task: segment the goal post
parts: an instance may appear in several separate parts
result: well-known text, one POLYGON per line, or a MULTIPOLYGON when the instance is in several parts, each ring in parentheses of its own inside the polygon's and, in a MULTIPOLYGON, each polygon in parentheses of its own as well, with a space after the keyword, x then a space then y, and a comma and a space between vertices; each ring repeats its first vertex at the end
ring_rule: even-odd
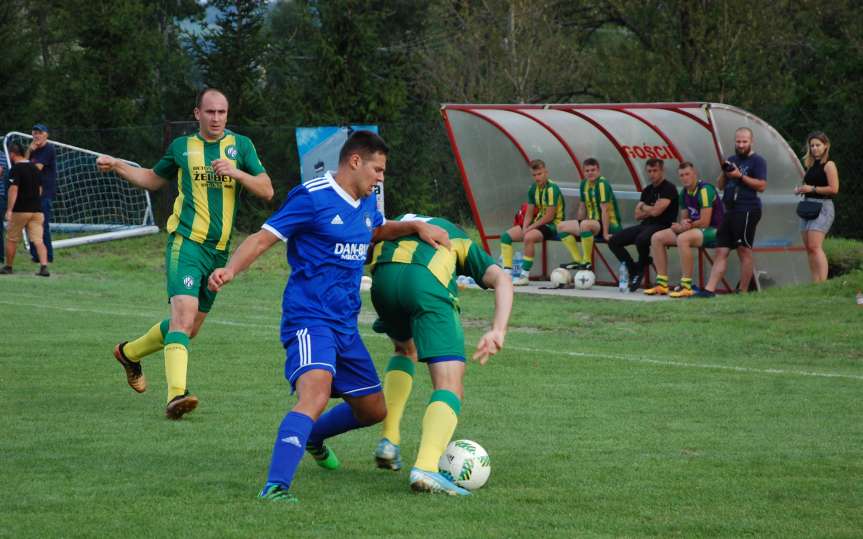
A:
MULTIPOLYGON (((53 203, 53 217, 50 227, 51 231, 75 236, 52 241, 54 249, 157 233, 159 229, 155 226, 149 193, 128 183, 114 173, 102 173, 97 170, 95 162, 100 153, 51 140, 56 152, 57 191, 53 203)), ((32 141, 32 135, 20 132, 8 132, 3 139, 4 158, 9 161, 8 146, 16 141, 25 147, 32 141)), ((137 163, 123 160, 133 166, 140 167, 137 163)))

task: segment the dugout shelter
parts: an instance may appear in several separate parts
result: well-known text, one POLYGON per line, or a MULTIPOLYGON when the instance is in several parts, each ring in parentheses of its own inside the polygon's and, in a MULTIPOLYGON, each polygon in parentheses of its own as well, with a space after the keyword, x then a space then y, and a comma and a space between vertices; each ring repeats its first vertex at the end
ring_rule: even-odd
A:
MULTIPOLYGON (((512 225, 515 212, 526 199, 532 179, 527 162, 541 158, 547 165, 551 179, 558 183, 565 197, 567 219, 575 218, 582 174, 581 162, 588 157, 597 158, 617 197, 624 227, 634 224, 634 208, 643 187, 649 183, 645 170, 646 159, 656 157, 665 160, 666 178, 680 189, 676 168, 682 160, 694 162, 701 179, 715 184, 722 160, 734 152, 734 133, 739 126, 752 129, 754 150, 766 159, 768 168, 768 188, 761 195, 763 214, 757 229, 754 251, 758 286, 771 286, 808 281, 809 273, 794 206, 800 199, 792 193, 795 185, 801 183, 804 173, 800 160, 777 131, 761 119, 741 109, 723 104, 693 102, 681 103, 472 105, 468 104, 443 104, 441 111, 477 229, 486 250, 495 256, 499 255, 499 235, 512 225)), ((530 277, 542 278, 560 263, 570 259, 560 242, 545 242, 530 277)), ((598 282, 616 283, 618 261, 603 243, 597 243, 594 264, 598 282)), ((700 250, 694 276, 696 282, 706 283, 712 262, 712 249, 700 250)), ((737 284, 739 268, 737 257, 732 254, 724 284, 727 289, 737 284)), ((678 254, 673 249, 669 254, 671 281, 679 278, 678 254)))

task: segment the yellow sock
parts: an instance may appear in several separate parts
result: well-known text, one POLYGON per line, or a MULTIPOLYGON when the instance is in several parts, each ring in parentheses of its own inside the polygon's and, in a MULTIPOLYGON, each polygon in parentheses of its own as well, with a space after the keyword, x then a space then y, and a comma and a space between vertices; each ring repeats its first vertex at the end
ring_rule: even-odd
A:
POLYGON ((138 362, 144 357, 153 353, 163 348, 165 335, 168 333, 169 321, 166 319, 150 328, 144 335, 136 339, 125 344, 123 348, 123 352, 128 359, 132 361, 138 362))
POLYGON ((169 401, 177 396, 183 395, 186 391, 189 337, 185 334, 177 331, 166 334, 164 347, 166 379, 168 387, 168 391, 167 400, 169 401))
POLYGON ((594 241, 594 236, 591 232, 587 232, 581 234, 581 239, 583 254, 585 260, 588 264, 592 264, 592 256, 594 241))
POLYGON ((512 268, 513 258, 513 249, 511 244, 501 243, 501 253, 503 260, 503 266, 506 268, 512 268))
POLYGON ((395 445, 400 445, 400 422, 404 412, 406 404, 411 392, 415 368, 413 361, 408 357, 397 355, 391 358, 385 373, 383 391, 387 410, 387 414, 383 422, 382 435, 395 445))
POLYGON ((429 472, 437 472, 439 460, 452 437, 457 425, 461 404, 458 398, 453 392, 446 390, 435 390, 432 395, 423 419, 421 441, 415 466, 420 469, 429 472))
POLYGON ((579 250, 578 244, 576 238, 570 234, 563 233, 562 236, 561 241, 571 255, 573 262, 578 263, 582 263, 583 258, 579 250))

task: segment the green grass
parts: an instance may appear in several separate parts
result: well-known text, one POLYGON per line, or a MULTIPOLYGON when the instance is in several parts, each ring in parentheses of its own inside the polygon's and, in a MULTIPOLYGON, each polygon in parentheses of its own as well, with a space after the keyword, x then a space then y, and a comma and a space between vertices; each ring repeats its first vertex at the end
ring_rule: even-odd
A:
MULTIPOLYGON (((471 363, 466 380, 466 399, 456 436, 478 440, 492 455, 490 483, 468 500, 411 494, 406 470, 396 473, 374 469, 371 455, 380 433, 374 426, 332 441, 344 468, 328 473, 305 458, 294 482, 300 505, 278 505, 254 499, 265 478, 276 426, 294 401, 283 378, 283 352, 278 341, 279 305, 286 272, 280 247, 220 294, 210 319, 191 347, 189 384, 201 399, 200 408, 181 422, 164 420, 164 376, 160 353, 144 361, 151 388, 143 396, 133 393, 110 353, 115 342, 137 336, 167 314, 162 268, 163 235, 59 251, 51 279, 36 278, 22 255, 15 275, 0 278, 0 298, 6 337, 0 359, 0 536, 178 537, 379 536, 468 537, 681 536, 859 537, 863 528, 863 349, 860 332, 863 309, 854 305, 854 292, 863 286, 860 270, 824 284, 767 291, 758 295, 641 304, 518 295, 506 349, 484 367, 471 363)), ((420 421, 431 388, 426 373, 420 368, 403 424, 403 458, 411 464, 417 450, 420 421)), ((468 348, 477 341, 493 309, 492 293, 468 290, 462 301, 468 348)), ((390 354, 389 342, 371 332, 372 311, 366 294, 359 327, 381 371, 390 354)))

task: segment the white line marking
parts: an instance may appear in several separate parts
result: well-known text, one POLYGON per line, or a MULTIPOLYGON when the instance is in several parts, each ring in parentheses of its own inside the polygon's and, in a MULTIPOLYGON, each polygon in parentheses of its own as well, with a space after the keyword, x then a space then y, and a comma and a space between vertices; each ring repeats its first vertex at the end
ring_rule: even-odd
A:
MULTIPOLYGON (((863 375, 780 369, 763 369, 730 365, 691 363, 637 356, 630 356, 592 352, 580 352, 551 350, 514 346, 506 346, 505 350, 582 358, 587 359, 612 360, 672 367, 728 371, 772 375, 788 375, 810 377, 847 379, 863 381, 863 375)), ((139 312, 115 311, 67 307, 37 303, 28 303, 4 301, 0 300, 0 305, 22 306, 71 312, 90 313, 113 316, 125 316, 151 319, 160 315, 139 312)), ((207 318, 209 324, 272 330, 278 333, 280 326, 264 323, 253 323, 207 318)), ((359 332, 363 338, 374 338, 389 339, 386 335, 379 334, 372 332, 359 332)))

